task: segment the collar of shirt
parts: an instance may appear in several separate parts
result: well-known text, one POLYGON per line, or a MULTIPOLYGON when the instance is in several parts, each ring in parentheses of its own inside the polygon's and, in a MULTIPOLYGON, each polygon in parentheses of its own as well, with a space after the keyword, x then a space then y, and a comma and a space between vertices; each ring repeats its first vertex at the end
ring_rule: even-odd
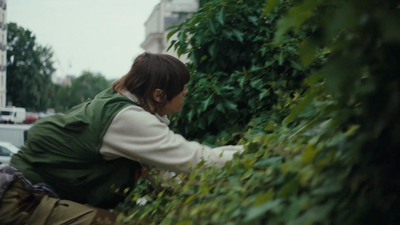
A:
MULTIPOLYGON (((160 114, 155 113, 154 115, 161 121, 159 122, 166 123, 164 124, 169 125, 170 123, 170 121, 166 115, 162 116, 158 115, 160 114)), ((124 93, 124 95, 134 102, 137 103, 138 103, 138 98, 133 94, 127 91, 127 92, 124 93)))

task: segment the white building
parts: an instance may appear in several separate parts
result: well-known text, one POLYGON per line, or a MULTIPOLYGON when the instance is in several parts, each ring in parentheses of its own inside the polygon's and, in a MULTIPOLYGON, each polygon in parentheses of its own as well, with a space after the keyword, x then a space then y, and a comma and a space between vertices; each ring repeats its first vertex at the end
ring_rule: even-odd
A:
POLYGON ((6 0, 0 0, 0 61, 0 108, 5 107, 6 105, 6 71, 7 61, 6 57, 7 49, 7 24, 6 15, 7 4, 6 0))
MULTIPOLYGON (((170 32, 165 29, 173 25, 177 25, 184 21, 192 13, 197 11, 199 7, 199 0, 161 0, 161 2, 155 6, 153 11, 148 19, 145 23, 146 37, 145 41, 141 44, 141 48, 143 48, 145 52, 156 53, 166 53, 178 57, 173 47, 167 52, 169 46, 171 41, 177 39, 177 34, 176 34, 170 38, 169 42, 167 42, 167 34, 170 32)), ((187 58, 184 54, 180 57, 180 61, 187 62, 187 58)))

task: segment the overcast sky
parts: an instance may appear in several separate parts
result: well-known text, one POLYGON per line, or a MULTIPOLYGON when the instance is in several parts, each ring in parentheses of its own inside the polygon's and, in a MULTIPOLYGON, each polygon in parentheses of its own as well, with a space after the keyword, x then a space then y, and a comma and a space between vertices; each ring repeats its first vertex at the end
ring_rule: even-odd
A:
POLYGON ((51 46, 54 52, 54 58, 58 77, 65 74, 79 76, 83 70, 102 73, 108 79, 116 79, 127 73, 135 57, 144 51, 139 46, 145 39, 145 29, 144 24, 150 15, 154 7, 161 0, 7 0, 7 20, 32 31, 35 35, 39 44, 51 46))

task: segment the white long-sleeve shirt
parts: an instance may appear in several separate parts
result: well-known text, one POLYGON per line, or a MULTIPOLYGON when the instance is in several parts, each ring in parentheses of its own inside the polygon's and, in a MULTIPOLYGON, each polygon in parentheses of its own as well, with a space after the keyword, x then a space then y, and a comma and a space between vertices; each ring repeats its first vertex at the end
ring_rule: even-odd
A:
MULTIPOLYGON (((103 139, 103 143, 99 153, 107 160, 123 157, 148 165, 168 170, 179 172, 190 172, 190 166, 194 167, 203 160, 208 164, 214 164, 219 167, 223 166, 225 162, 232 159, 234 153, 243 151, 243 146, 225 146, 213 149, 209 147, 193 141, 188 141, 182 136, 171 131, 168 126, 170 122, 166 116, 161 117, 157 114, 152 114, 138 106, 132 105, 120 111, 114 118, 107 130, 103 139)), ((134 102, 137 102, 137 98, 128 92, 124 94, 134 102)))

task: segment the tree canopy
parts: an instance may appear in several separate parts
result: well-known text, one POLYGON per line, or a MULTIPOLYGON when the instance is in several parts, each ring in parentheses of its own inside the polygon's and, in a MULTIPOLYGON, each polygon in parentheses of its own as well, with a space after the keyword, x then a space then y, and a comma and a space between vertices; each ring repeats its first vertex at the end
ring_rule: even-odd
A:
POLYGON ((55 96, 55 106, 56 110, 62 112, 67 110, 79 104, 84 102, 88 99, 92 99, 100 92, 107 88, 111 87, 112 82, 107 80, 101 73, 95 73, 88 71, 83 71, 81 75, 75 79, 73 79, 70 86, 58 86, 55 96))
POLYGON ((14 106, 24 107, 30 110, 44 110, 52 107, 54 94, 53 86, 51 80, 51 76, 55 70, 52 59, 53 53, 50 47, 40 45, 36 41, 36 37, 31 31, 19 26, 15 23, 8 23, 7 42, 7 100, 12 102, 14 106))

